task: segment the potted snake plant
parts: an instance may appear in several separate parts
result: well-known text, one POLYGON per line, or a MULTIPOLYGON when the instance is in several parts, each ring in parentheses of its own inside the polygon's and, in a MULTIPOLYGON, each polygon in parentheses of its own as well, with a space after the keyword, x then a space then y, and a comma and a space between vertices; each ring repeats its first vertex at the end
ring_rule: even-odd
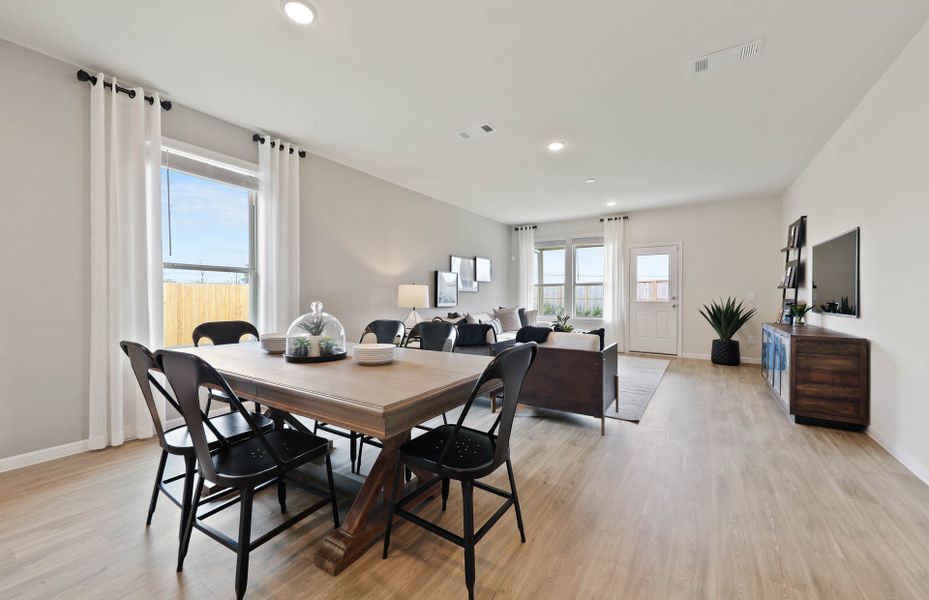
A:
POLYGON ((745 309, 741 301, 737 302, 735 298, 730 297, 724 302, 713 301, 709 307, 705 305, 699 312, 707 321, 718 335, 718 339, 713 340, 712 347, 711 360, 714 364, 736 366, 740 365, 740 354, 739 341, 731 339, 739 329, 755 315, 757 308, 745 309))

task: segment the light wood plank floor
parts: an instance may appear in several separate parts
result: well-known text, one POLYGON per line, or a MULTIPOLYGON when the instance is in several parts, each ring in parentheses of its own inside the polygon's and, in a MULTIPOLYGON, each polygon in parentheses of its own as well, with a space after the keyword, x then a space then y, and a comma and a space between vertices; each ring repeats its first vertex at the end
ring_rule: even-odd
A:
MULTIPOLYGON (((757 366, 725 369, 700 360, 674 360, 640 425, 609 420, 603 439, 595 420, 521 410, 514 433, 513 460, 524 507, 528 542, 520 545, 512 510, 477 547, 477 596, 482 599, 857 598, 929 598, 929 489, 864 434, 793 425, 765 392, 757 366)), ((143 524, 158 452, 155 442, 147 441, 60 460, 0 475, 0 599, 232 598, 235 555, 195 531, 184 573, 175 574, 178 510, 162 498, 151 528, 143 524)), ((331 524, 324 510, 252 553, 249 598, 408 598, 465 598, 462 550, 408 523, 397 530, 387 562, 373 550, 336 579, 315 568, 311 552, 331 524)), ((460 531, 460 494, 453 490, 448 513, 441 515, 437 501, 424 506, 424 515, 460 531)), ((280 518, 273 489, 262 494, 253 531, 260 531, 280 518)), ((479 523, 495 510, 498 498, 481 493, 476 500, 479 523)), ((227 531, 234 532, 235 510, 215 521, 227 531)), ((306 498, 293 491, 289 505, 296 510, 306 498)), ((505 488, 502 469, 491 482, 505 488)), ((344 468, 344 445, 335 452, 344 468)))

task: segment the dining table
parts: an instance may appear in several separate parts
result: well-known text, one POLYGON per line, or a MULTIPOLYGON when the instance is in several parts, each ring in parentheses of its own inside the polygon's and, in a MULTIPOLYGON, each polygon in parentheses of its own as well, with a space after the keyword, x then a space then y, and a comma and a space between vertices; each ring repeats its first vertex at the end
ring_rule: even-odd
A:
MULTIPOLYGON (((213 366, 226 380, 237 396, 269 408, 279 427, 284 422, 280 416, 285 414, 292 426, 302 427, 293 415, 323 422, 376 438, 381 442, 382 448, 367 477, 360 481, 345 477, 336 479, 336 487, 353 494, 354 498, 341 526, 329 532, 315 550, 314 563, 330 575, 336 575, 360 557, 385 532, 387 496, 393 492, 400 446, 409 440, 413 428, 466 402, 475 384, 491 358, 472 354, 396 348, 393 363, 375 366, 358 364, 352 359, 353 345, 347 347, 348 358, 342 360, 313 363, 291 363, 279 354, 266 353, 258 342, 243 342, 238 344, 185 348, 180 350, 198 356, 213 366)), ((412 468, 415 479, 400 486, 401 496, 411 487, 428 479, 429 475, 412 468)))

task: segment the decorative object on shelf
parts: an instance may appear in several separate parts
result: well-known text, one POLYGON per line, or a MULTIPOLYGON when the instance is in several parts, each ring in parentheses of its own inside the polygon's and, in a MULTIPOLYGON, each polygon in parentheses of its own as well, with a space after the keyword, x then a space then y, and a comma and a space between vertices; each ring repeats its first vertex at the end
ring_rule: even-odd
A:
POLYGON ((787 247, 792 249, 798 247, 800 228, 800 224, 796 222, 789 227, 788 234, 787 247))
POLYGON ((288 330, 286 337, 286 350, 284 356, 288 362, 322 362, 342 359, 346 357, 344 328, 338 320, 328 313, 323 312, 323 306, 321 302, 315 301, 311 305, 311 312, 303 315, 294 321, 288 330))
POLYGON ((429 289, 427 285, 417 284, 402 284, 398 286, 397 302, 397 306, 401 308, 412 308, 411 312, 407 317, 404 323, 408 330, 424 319, 416 312, 416 308, 425 308, 429 307, 429 289))
POLYGON ((458 291, 468 293, 477 293, 479 290, 479 284, 476 278, 476 263, 475 258, 469 258, 451 255, 450 260, 450 271, 458 274, 458 291))
POLYGON ((739 342, 731 339, 739 329, 754 316, 757 308, 745 309, 741 300, 736 305, 736 298, 729 297, 722 305, 714 300, 709 307, 705 305, 699 311, 719 336, 719 339, 713 340, 712 345, 711 361, 715 364, 735 366, 740 365, 740 355, 739 342))
POLYGON ((805 315, 813 308, 804 302, 798 302, 791 305, 791 313, 793 317, 795 326, 805 326, 805 315))
POLYGON ((786 288, 791 288, 795 287, 796 266, 788 266, 785 270, 783 285, 786 288))
POLYGON ((788 325, 793 325, 793 320, 792 307, 795 303, 795 301, 791 299, 785 299, 783 303, 780 316, 778 322, 788 325))
POLYGON ((574 327, 567 322, 571 317, 565 314, 563 309, 559 308, 555 316, 555 323, 553 327, 553 331, 566 332, 574 332, 574 327))
POLYGON ((435 307, 455 307, 458 303, 458 274, 453 272, 435 271, 435 307))
POLYGON ((492 263, 490 259, 481 257, 475 257, 476 275, 476 282, 489 283, 492 281, 492 263))

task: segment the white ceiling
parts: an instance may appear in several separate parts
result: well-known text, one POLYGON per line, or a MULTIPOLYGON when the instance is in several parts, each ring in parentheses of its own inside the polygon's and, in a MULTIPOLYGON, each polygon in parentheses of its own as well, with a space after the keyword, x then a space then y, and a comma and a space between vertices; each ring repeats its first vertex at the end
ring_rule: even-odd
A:
POLYGON ((50 55, 160 89, 180 103, 240 125, 289 136, 315 153, 505 223, 535 222, 707 200, 779 193, 796 177, 929 16, 929 0, 571 0, 313 0, 320 17, 311 27, 296 26, 284 18, 278 0, 67 0, 23 1, 0 0, 0 36, 50 55), (765 38, 763 53, 752 62, 697 76, 689 72, 690 59, 757 38, 765 38), (487 121, 498 129, 496 134, 464 142, 454 132, 487 121), (544 147, 549 140, 566 139, 567 149, 555 156, 544 147))

